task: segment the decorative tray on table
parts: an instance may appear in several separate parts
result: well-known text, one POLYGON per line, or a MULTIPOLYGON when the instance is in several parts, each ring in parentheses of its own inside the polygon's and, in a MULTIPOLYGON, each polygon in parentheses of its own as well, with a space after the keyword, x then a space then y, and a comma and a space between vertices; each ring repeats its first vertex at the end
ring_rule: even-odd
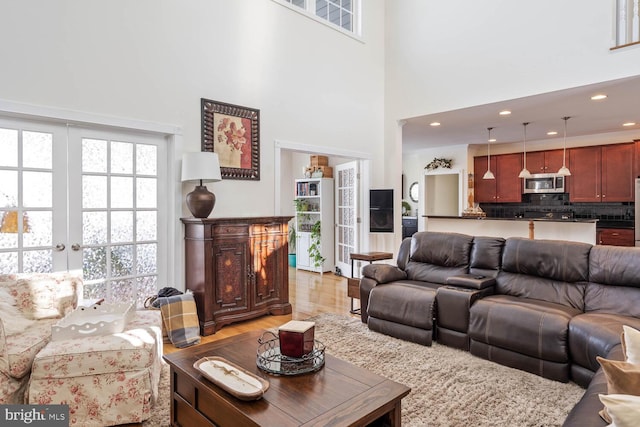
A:
POLYGON ((280 351, 279 337, 271 332, 265 332, 263 336, 258 339, 259 346, 257 350, 257 366, 262 370, 275 375, 298 375, 318 371, 324 366, 325 360, 325 345, 318 340, 314 340, 314 346, 312 351, 299 358, 290 357, 282 355, 280 351), (268 334, 272 335, 269 338, 268 334))
POLYGON ((201 358, 192 365, 199 371, 209 380, 218 386, 239 399, 248 401, 260 399, 269 387, 269 382, 263 379, 222 357, 213 356, 201 358))
POLYGON ((86 337, 98 335, 104 335, 122 332, 127 324, 131 321, 135 313, 135 305, 131 303, 105 304, 94 304, 90 306, 77 308, 54 325, 52 325, 52 341, 86 337))

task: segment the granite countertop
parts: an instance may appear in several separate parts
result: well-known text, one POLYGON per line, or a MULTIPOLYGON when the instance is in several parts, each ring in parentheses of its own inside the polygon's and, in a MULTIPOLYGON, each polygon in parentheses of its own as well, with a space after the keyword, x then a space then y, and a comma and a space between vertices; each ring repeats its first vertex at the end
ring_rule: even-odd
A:
MULTIPOLYGON (((493 220, 516 221, 523 221, 530 222, 528 221, 560 222, 587 223, 596 223, 600 220, 596 219, 591 219, 571 218, 567 219, 555 218, 518 218, 514 217, 510 218, 486 217, 474 217, 452 216, 423 215, 423 217, 430 218, 452 219, 473 220, 493 220)), ((633 223, 631 227, 633 228, 633 223)))
POLYGON ((600 220, 597 224, 597 228, 606 228, 627 229, 635 229, 635 220, 600 220))

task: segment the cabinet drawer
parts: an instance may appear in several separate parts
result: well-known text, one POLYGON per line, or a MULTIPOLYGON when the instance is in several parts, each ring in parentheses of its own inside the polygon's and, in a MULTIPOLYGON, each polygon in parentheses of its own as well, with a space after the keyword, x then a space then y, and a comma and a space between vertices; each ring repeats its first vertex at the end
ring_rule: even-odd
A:
POLYGON ((633 229, 608 229, 605 228, 598 230, 598 244, 604 245, 627 246, 634 246, 635 242, 635 233, 633 229))
POLYGON ((251 235, 270 234, 279 233, 283 233, 283 224, 273 223, 268 223, 266 224, 255 224, 251 225, 251 235))
POLYGON ((173 419, 171 425, 182 426, 206 426, 217 427, 212 422, 205 417, 194 408, 184 401, 179 396, 175 396, 173 404, 173 419))
POLYGON ((171 373, 174 377, 173 386, 174 384, 174 392, 184 399, 189 405, 195 405, 196 388, 191 382, 187 380, 183 377, 178 375, 172 371, 171 373))
POLYGON ((213 236, 248 236, 248 226, 246 225, 222 224, 218 224, 213 226, 213 236))

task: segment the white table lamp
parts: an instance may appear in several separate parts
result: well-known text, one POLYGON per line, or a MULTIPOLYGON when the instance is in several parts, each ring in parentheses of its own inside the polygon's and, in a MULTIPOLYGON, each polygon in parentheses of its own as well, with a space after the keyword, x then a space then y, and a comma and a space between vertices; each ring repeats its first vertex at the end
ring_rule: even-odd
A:
POLYGON ((218 154, 211 152, 192 152, 183 154, 182 161, 182 182, 199 182, 195 189, 186 196, 186 203, 193 216, 197 218, 207 218, 213 209, 215 204, 215 195, 209 191, 203 182, 216 182, 221 180, 221 175, 218 154))

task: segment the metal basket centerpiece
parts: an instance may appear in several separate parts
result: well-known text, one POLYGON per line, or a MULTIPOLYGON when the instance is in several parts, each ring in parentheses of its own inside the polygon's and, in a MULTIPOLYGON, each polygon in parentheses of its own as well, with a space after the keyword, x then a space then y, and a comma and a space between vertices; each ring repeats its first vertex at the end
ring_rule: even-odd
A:
POLYGON ((290 357, 281 354, 280 347, 279 336, 267 330, 258 341, 259 345, 257 351, 257 366, 262 370, 269 373, 277 375, 298 375, 318 371, 324 366, 325 360, 325 345, 318 340, 314 340, 314 346, 312 351, 299 358, 290 357))

